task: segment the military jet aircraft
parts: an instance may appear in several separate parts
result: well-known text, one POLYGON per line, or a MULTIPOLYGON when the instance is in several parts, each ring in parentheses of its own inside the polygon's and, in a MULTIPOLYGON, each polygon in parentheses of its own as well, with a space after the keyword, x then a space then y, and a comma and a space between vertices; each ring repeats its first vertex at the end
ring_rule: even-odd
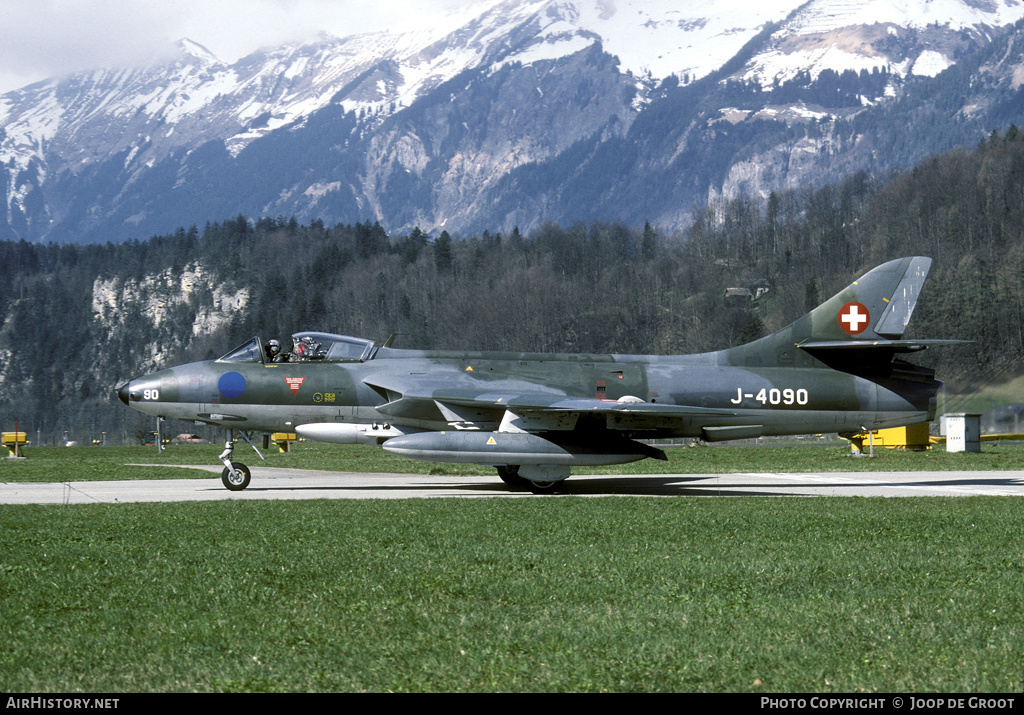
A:
POLYGON ((687 437, 713 442, 762 436, 832 432, 849 433, 918 423, 933 420, 940 383, 932 370, 908 363, 901 354, 959 341, 902 339, 931 264, 930 257, 907 257, 877 267, 786 328, 748 344, 709 353, 675 356, 401 350, 369 340, 319 332, 293 334, 289 362, 278 362, 258 336, 218 359, 164 369, 128 382, 116 392, 124 404, 151 415, 223 426, 227 430, 221 481, 230 490, 243 490, 250 482, 250 469, 232 459, 235 431, 250 443, 253 433, 290 432, 321 442, 375 444, 394 454, 418 460, 491 465, 506 484, 540 493, 559 489, 573 467, 625 463, 666 454, 641 440, 687 437))

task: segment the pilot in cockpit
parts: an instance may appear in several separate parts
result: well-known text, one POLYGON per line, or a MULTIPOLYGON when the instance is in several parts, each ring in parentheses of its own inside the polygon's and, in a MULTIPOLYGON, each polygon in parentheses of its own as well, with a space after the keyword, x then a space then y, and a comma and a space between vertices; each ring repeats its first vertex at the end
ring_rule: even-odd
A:
POLYGON ((269 362, 282 363, 293 361, 294 356, 291 352, 283 353, 282 354, 279 341, 275 339, 271 339, 265 346, 265 351, 269 362))
POLYGON ((272 339, 265 344, 265 352, 269 362, 275 362, 280 352, 280 345, 279 341, 275 339, 272 339))

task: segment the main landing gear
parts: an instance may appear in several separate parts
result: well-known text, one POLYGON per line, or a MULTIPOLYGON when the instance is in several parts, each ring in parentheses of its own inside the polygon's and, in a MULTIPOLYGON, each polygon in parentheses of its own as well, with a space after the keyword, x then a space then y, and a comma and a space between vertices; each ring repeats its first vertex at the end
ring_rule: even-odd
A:
POLYGON ((524 488, 535 494, 550 494, 559 491, 569 475, 567 468, 554 466, 518 465, 504 465, 496 467, 499 476, 504 483, 511 487, 524 488), (543 479, 535 479, 530 477, 543 477, 543 479))
MULTIPOLYGON (((249 469, 244 463, 232 461, 234 446, 234 430, 228 429, 226 434, 225 449, 218 458, 226 466, 221 474, 222 483, 229 491, 242 491, 250 484, 251 474, 249 469)), ((262 460, 266 460, 245 432, 239 431, 239 433, 253 448, 262 460)))

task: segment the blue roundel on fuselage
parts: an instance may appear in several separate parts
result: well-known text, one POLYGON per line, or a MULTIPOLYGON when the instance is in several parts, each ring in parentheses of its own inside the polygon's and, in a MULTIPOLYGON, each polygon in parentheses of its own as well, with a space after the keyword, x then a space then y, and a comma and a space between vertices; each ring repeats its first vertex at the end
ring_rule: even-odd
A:
POLYGON ((222 396, 228 398, 237 398, 245 391, 246 383, 244 376, 237 372, 228 372, 220 377, 218 383, 218 388, 222 396))

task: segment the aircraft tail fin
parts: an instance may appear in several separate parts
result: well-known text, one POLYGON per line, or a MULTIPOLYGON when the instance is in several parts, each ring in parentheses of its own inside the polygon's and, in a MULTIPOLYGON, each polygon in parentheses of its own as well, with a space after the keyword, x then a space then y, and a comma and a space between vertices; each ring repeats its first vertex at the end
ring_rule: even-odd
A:
POLYGON ((899 340, 903 335, 910 320, 931 265, 932 259, 925 257, 914 257, 894 260, 873 269, 832 298, 813 310, 794 325, 799 333, 793 337, 801 337, 805 341, 856 341, 899 340))
POLYGON ((798 351, 804 351, 831 363, 841 353, 845 364, 857 359, 850 354, 851 349, 872 364, 879 358, 887 363, 895 352, 907 352, 922 349, 932 344, 953 343, 961 341, 904 340, 903 335, 910 320, 933 259, 926 257, 908 257, 888 262, 871 270, 827 301, 782 330, 767 337, 727 351, 730 364, 747 364, 778 365, 791 364, 798 351))

